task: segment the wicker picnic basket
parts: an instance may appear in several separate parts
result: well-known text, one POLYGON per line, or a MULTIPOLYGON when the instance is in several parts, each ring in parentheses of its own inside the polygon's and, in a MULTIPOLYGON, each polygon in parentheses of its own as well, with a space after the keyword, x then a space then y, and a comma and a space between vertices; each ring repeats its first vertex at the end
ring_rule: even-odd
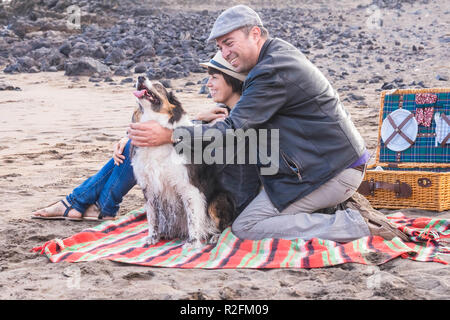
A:
POLYGON ((375 208, 416 208, 435 211, 444 211, 450 209, 450 94, 450 88, 435 88, 414 90, 402 89, 382 92, 379 119, 378 144, 375 164, 368 166, 363 182, 358 190, 362 194, 368 199, 375 208), (397 123, 395 120, 393 115, 397 115, 397 123), (397 140, 397 145, 392 143, 397 140), (410 131, 407 133, 405 127, 410 131))

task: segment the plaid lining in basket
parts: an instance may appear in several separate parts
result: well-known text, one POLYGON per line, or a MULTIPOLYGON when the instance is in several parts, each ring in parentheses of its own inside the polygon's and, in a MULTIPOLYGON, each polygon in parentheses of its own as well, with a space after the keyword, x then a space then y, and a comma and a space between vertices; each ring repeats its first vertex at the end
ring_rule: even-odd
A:
MULTIPOLYGON (((383 141, 381 141, 380 152, 380 162, 411 162, 434 163, 449 163, 450 149, 449 145, 443 146, 435 146, 435 141, 436 125, 433 120, 430 127, 419 125, 418 136, 414 144, 409 148, 401 152, 396 152, 391 150, 386 147, 383 141)), ((392 94, 394 95, 386 95, 384 101, 383 116, 383 120, 392 112, 399 109, 399 105, 400 95, 392 94)), ((441 112, 450 113, 450 92, 437 93, 437 101, 434 107, 434 112, 441 112)), ((402 108, 411 112, 415 113, 416 108, 420 108, 426 105, 416 105, 416 94, 404 94, 403 99, 402 108)))

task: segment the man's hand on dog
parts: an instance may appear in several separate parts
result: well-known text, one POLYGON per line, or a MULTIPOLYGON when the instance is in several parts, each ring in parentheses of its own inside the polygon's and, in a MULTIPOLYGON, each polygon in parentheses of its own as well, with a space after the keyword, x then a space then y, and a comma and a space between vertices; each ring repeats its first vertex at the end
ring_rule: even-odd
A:
POLYGON ((158 146, 163 144, 172 143, 172 130, 161 126, 160 124, 155 121, 151 120, 151 121, 136 123, 131 123, 128 131, 131 142, 132 145, 140 147, 147 147, 158 146))

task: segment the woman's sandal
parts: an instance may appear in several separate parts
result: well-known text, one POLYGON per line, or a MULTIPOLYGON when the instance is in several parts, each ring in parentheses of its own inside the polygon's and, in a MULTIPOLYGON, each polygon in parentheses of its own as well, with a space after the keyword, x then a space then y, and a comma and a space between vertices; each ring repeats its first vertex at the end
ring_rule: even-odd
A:
POLYGON ((68 214, 73 207, 69 205, 62 199, 62 200, 57 201, 42 209, 36 210, 39 211, 52 206, 59 202, 60 202, 64 205, 66 209, 63 214, 62 216, 42 216, 32 215, 31 218, 33 219, 52 220, 64 220, 77 221, 81 221, 84 219, 81 217, 77 218, 73 217, 69 217, 68 214))

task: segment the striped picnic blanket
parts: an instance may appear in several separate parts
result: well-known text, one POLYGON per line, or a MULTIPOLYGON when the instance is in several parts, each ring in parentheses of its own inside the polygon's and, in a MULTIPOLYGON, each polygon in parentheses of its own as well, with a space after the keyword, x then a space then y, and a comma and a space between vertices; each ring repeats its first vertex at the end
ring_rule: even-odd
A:
POLYGON ((46 255, 53 262, 80 262, 104 259, 125 263, 149 266, 184 268, 202 268, 206 269, 229 268, 316 268, 349 263, 379 265, 399 256, 418 261, 432 261, 446 263, 438 257, 442 254, 450 254, 448 248, 442 247, 437 240, 450 237, 450 220, 423 218, 410 219, 399 213, 388 217, 411 237, 411 242, 404 243, 398 237, 389 242, 379 237, 367 237, 343 244, 321 239, 301 240, 266 239, 257 241, 241 240, 234 236, 229 228, 223 231, 217 244, 207 244, 197 249, 183 249, 181 240, 164 240, 155 245, 150 246, 145 243, 147 232, 147 221, 145 212, 142 208, 131 212, 115 221, 107 221, 95 227, 87 229, 66 239, 54 239, 32 250, 46 255))

